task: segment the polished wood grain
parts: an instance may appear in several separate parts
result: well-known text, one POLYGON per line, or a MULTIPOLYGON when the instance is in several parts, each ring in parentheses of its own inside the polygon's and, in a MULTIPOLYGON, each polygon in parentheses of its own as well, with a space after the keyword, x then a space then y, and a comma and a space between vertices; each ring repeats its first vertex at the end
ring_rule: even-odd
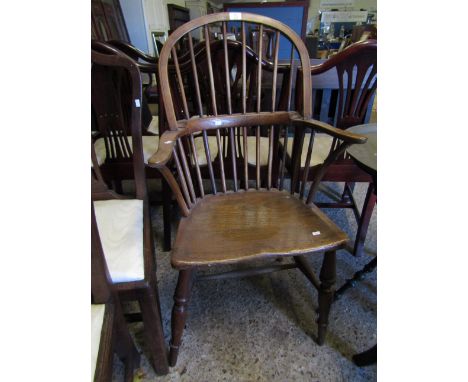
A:
POLYGON ((305 206, 303 202, 286 192, 261 190, 251 190, 247 192, 242 192, 206 197, 195 206, 188 217, 181 219, 171 257, 172 265, 179 269, 214 264, 236 263, 273 256, 287 256, 327 250, 339 247, 347 241, 346 235, 315 206, 305 206))

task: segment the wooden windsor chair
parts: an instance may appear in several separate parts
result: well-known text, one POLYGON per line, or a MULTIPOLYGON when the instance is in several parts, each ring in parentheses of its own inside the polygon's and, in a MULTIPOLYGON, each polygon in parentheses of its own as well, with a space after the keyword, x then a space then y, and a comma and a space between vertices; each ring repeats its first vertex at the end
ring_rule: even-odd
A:
MULTIPOLYGON (((132 160, 132 151, 131 144, 133 139, 130 124, 130 111, 136 95, 132 93, 130 77, 125 68, 103 65, 97 62, 93 62, 92 73, 92 107, 95 117, 95 125, 99 134, 94 136, 96 155, 103 174, 108 184, 113 183, 116 191, 122 193, 122 180, 134 179, 132 160)), ((169 187, 158 171, 146 166, 145 170, 147 178, 161 179, 163 219, 164 226, 163 241, 164 250, 170 250, 171 244, 171 195, 169 187)), ((143 123, 139 133, 142 137, 145 163, 154 154, 158 146, 159 138, 158 126, 154 132, 144 131, 143 123)), ((119 46, 119 50, 109 43, 92 41, 92 51, 113 56, 123 56, 132 59, 120 50, 123 46, 126 52, 133 52, 131 45, 121 42, 112 44, 119 46)), ((157 73, 157 63, 143 63, 132 60, 133 66, 140 72, 150 73, 157 73)), ((159 110, 160 114, 158 121, 164 121, 161 104, 159 110)), ((142 100, 139 107, 143 110, 144 103, 142 100)), ((138 57, 137 53, 132 53, 133 57, 138 57)), ((165 130, 163 126, 161 133, 165 130)), ((141 78, 138 83, 141 85, 141 78)))
MULTIPOLYGON (((216 91, 216 108, 218 114, 238 113, 242 111, 242 42, 227 39, 226 45, 222 40, 210 40, 210 58, 214 84, 216 91), (224 54, 225 46, 228 57, 229 93, 226 87, 225 75, 226 75, 224 54)), ((196 114, 200 107, 197 102, 197 97, 200 97, 202 108, 206 107, 207 114, 213 114, 213 109, 210 100, 210 82, 208 66, 208 56, 205 41, 193 46, 193 61, 189 51, 177 59, 181 80, 184 86, 187 108, 190 116, 196 114), (188 85, 196 83, 193 74, 196 67, 198 88, 188 85)), ((246 58, 245 73, 246 83, 249 84, 245 102, 247 112, 258 110, 271 110, 271 88, 262 88, 261 95, 257 100, 257 90, 258 78, 262 77, 271 81, 274 69, 273 62, 264 56, 265 48, 261 46, 265 42, 265 38, 262 44, 257 44, 257 52, 247 46, 245 50, 246 58), (263 53, 259 55, 260 47, 263 53)), ((219 156, 223 156, 227 173, 231 170, 230 141, 226 131, 222 130, 220 136, 224 149, 223 153, 218 151, 216 135, 214 131, 208 132, 207 143, 209 147, 210 159, 209 165, 205 159, 205 143, 202 136, 196 136, 194 141, 203 180, 216 177, 221 162, 219 156)), ((268 164, 268 148, 269 142, 267 129, 262 129, 255 132, 250 132, 247 138, 249 151, 248 156, 248 164, 249 176, 256 177, 256 133, 260 136, 259 141, 261 148, 259 152, 260 171, 265 174, 268 164)), ((181 91, 178 85, 177 71, 171 59, 168 69, 170 83, 177 119, 185 119, 185 114, 181 91)), ((276 73, 284 80, 279 83, 279 93, 278 110, 286 110, 288 101, 289 82, 291 71, 288 64, 277 64, 276 73)), ((243 161, 243 146, 240 142, 241 135, 238 131, 235 135, 236 155, 237 166, 242 165, 243 161)), ((278 155, 277 140, 275 140, 273 163, 274 172, 278 169, 278 155)), ((272 46, 273 36, 268 44, 272 46)))
MULTIPOLYGON (((297 69, 296 56, 303 67, 309 67, 309 59, 306 48, 300 38, 288 27, 278 21, 262 16, 246 13, 218 13, 199 18, 186 23, 171 34, 161 53, 159 64, 159 73, 163 98, 169 129, 162 135, 157 153, 149 161, 149 166, 159 169, 170 185, 179 205, 182 216, 171 256, 171 264, 179 273, 172 315, 172 336, 169 361, 171 366, 176 364, 183 331, 187 316, 187 307, 194 280, 204 278, 198 271, 224 264, 244 265, 253 260, 266 260, 279 257, 294 257, 295 263, 231 271, 231 276, 263 273, 270 271, 298 267, 319 291, 318 344, 324 343, 335 278, 335 251, 346 243, 347 236, 311 202, 321 178, 329 165, 353 143, 364 143, 367 139, 312 119, 311 78, 308 72, 302 78, 302 112, 291 111, 292 81, 288 81, 289 89, 288 110, 277 111, 278 53, 281 35, 291 44, 291 68, 297 69), (191 115, 183 84, 176 46, 179 40, 186 35, 192 59, 194 55, 191 32, 199 28, 209 37, 211 24, 220 24, 225 37, 230 23, 240 23, 242 48, 241 67, 241 111, 233 111, 229 66, 228 41, 224 36, 224 77, 228 114, 219 114, 213 68, 208 58, 209 95, 201 98, 197 67, 193 64, 193 77, 198 111, 196 115, 191 115), (289 132, 295 129, 304 129, 326 133, 339 140, 339 145, 332 151, 314 180, 308 193, 304 193, 305 185, 299 194, 285 191, 285 149, 278 173, 273 171, 273 148, 275 139, 293 139, 289 132), (264 26, 276 32, 271 93, 271 109, 267 111, 247 111, 248 82, 246 76, 246 24, 258 25, 261 36, 264 26), (215 182, 214 176, 210 177, 210 191, 204 189, 194 135, 201 133, 205 144, 205 159, 209 166, 211 156, 207 132, 215 132, 219 152, 224 152, 220 134, 223 130, 229 141, 230 166, 225 165, 223 156, 219 156, 219 184, 215 182), (269 133, 268 169, 263 180, 258 159, 254 179, 249 179, 248 139, 250 129, 255 131, 257 158, 259 157, 259 131, 263 126, 269 133), (185 118, 179 118, 176 107, 178 95, 174 93, 169 76, 170 58, 175 68, 185 118), (307 261, 307 256, 325 253, 323 264, 318 278, 307 261), (243 147, 242 165, 237 170, 236 134, 240 134, 239 142, 243 147), (175 167, 174 173, 169 165, 173 160, 175 167)), ((259 78, 255 86, 257 100, 261 100, 262 76, 259 69, 259 78)), ((210 39, 204 39, 207 56, 211 55, 210 39)), ((262 48, 260 51, 258 65, 262 63, 262 48)))
MULTIPOLYGON (((321 120, 332 123, 336 127, 343 130, 367 122, 368 110, 372 103, 377 89, 377 40, 368 40, 361 42, 355 43, 321 64, 311 67, 312 78, 323 74, 336 72, 338 83, 336 97, 333 104, 329 98, 325 105, 319 105, 325 109, 319 112, 321 120)), ((372 177, 367 173, 358 167, 345 152, 330 166, 321 181, 345 182, 344 190, 341 199, 337 202, 322 202, 315 205, 324 208, 352 208, 358 224, 358 228, 354 245, 353 254, 358 257, 362 254, 366 235, 373 209, 376 203, 376 199, 372 177), (365 182, 369 184, 363 207, 360 213, 353 195, 354 182, 365 182)), ((311 140, 311 135, 297 129, 294 145, 290 141, 287 148, 288 163, 292 166, 288 168, 293 175, 293 182, 298 188, 298 179, 304 175, 308 146, 311 140)), ((325 135, 321 134, 314 137, 314 144, 318 147, 311 159, 311 167, 308 171, 308 179, 311 181, 328 155, 337 145, 337 140, 325 135)), ((301 92, 301 71, 298 76, 296 91, 301 92)), ((297 97, 297 107, 301 109, 301 98, 297 97)))
POLYGON ((133 371, 139 365, 140 357, 126 325, 119 301, 118 296, 110 291, 110 275, 104 257, 95 217, 93 204, 91 206, 92 215, 91 220, 91 294, 92 298, 91 311, 91 352, 92 380, 99 382, 110 382, 112 377, 113 356, 115 352, 125 365, 124 379, 129 382, 133 381, 133 371))
POLYGON ((141 312, 137 317, 142 319, 151 360, 156 373, 165 375, 168 371, 167 355, 162 326, 156 275, 156 262, 149 204, 146 185, 144 154, 144 140, 141 134, 141 98, 142 94, 140 73, 134 61, 119 52, 103 53, 92 51, 92 64, 126 70, 130 80, 132 100, 129 116, 129 129, 130 137, 122 131, 114 131, 110 136, 116 138, 116 142, 111 141, 106 143, 115 152, 126 155, 127 160, 132 168, 135 181, 135 197, 130 199, 110 190, 105 182, 96 154, 96 145, 91 143, 91 154, 92 168, 91 175, 92 191, 91 195, 99 234, 102 243, 103 255, 109 270, 112 291, 118 294, 121 300, 138 301, 141 312))

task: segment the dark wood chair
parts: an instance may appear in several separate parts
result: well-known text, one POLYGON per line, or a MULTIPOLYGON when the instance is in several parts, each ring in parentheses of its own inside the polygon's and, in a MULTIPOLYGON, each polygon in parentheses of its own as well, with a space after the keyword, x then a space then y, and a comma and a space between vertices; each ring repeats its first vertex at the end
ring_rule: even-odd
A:
MULTIPOLYGON (((321 92, 320 97, 315 97, 316 101, 315 107, 317 115, 322 121, 329 122, 339 129, 345 130, 349 127, 365 123, 377 88, 377 42, 373 40, 368 40, 351 45, 321 64, 311 67, 312 79, 325 74, 336 75, 338 84, 337 91, 333 94, 330 90, 321 92)), ((376 201, 372 177, 356 165, 347 155, 343 154, 335 163, 331 164, 321 181, 345 182, 345 187, 341 199, 337 202, 329 202, 317 203, 317 206, 324 208, 352 208, 359 225, 353 251, 354 256, 360 256, 363 252, 365 236, 376 201), (355 182, 365 182, 369 184, 362 212, 359 211, 353 196, 353 187, 355 182)), ((295 183, 304 173, 304 169, 307 156, 308 145, 311 139, 310 133, 296 136, 295 147, 290 141, 287 149, 288 158, 292 158, 289 169, 292 173, 296 172, 295 183)), ((310 181, 328 154, 336 145, 336 140, 322 134, 314 137, 314 144, 318 148, 311 160, 312 167, 309 171, 308 177, 310 181)), ((299 74, 296 91, 300 91, 301 82, 299 74)), ((298 98, 298 108, 300 108, 300 98, 298 98)))
POLYGON ((105 182, 96 156, 95 145, 91 145, 92 173, 92 199, 100 238, 102 243, 103 255, 108 266, 112 290, 116 292, 121 300, 133 300, 139 303, 148 347, 155 371, 159 374, 168 373, 167 358, 161 319, 156 274, 156 263, 149 204, 147 193, 143 144, 141 132, 141 91, 140 74, 133 60, 120 53, 114 54, 106 54, 92 51, 92 63, 96 65, 125 69, 130 77, 131 91, 133 101, 130 109, 128 131, 133 139, 118 130, 114 136, 119 139, 114 147, 114 152, 127 154, 126 158, 132 168, 135 181, 135 198, 130 199, 109 190, 105 182))
MULTIPOLYGON (((134 60, 138 65, 141 73, 145 73, 148 77, 148 82, 143 85, 144 95, 148 103, 153 103, 159 105, 159 92, 156 79, 157 73, 157 66, 158 58, 149 55, 135 47, 129 43, 121 40, 111 40, 106 43, 118 49, 134 60)), ((159 41, 159 46, 162 50, 162 45, 159 41)))
MULTIPOLYGON (((168 182, 177 200, 182 215, 171 257, 171 265, 179 271, 172 315, 172 338, 170 346, 170 365, 175 365, 187 316, 187 310, 192 285, 196 279, 218 277, 212 274, 202 275, 200 271, 222 265, 230 264, 243 267, 217 276, 224 277, 244 276, 298 267, 319 291, 318 344, 324 342, 335 282, 335 251, 346 243, 347 236, 311 202, 316 192, 320 180, 329 165, 353 143, 364 143, 367 138, 341 130, 312 119, 311 78, 309 71, 302 78, 302 108, 300 112, 291 111, 292 81, 287 81, 289 87, 286 111, 277 110, 278 52, 281 34, 292 42, 290 70, 309 66, 309 57, 302 41, 291 29, 278 21, 262 16, 245 13, 218 13, 199 18, 186 23, 171 34, 161 53, 159 64, 159 74, 169 130, 162 135, 157 153, 149 161, 149 166, 159 169, 168 182), (209 94, 201 97, 197 68, 192 67, 198 112, 195 116, 190 113, 180 72, 180 66, 175 46, 180 39, 187 37, 190 53, 194 55, 191 33, 201 29, 207 37, 213 24, 223 29, 223 37, 233 20, 241 25, 242 54, 241 59, 241 111, 233 111, 227 42, 224 37, 224 79, 228 114, 219 114, 216 88, 212 62, 207 60, 207 73, 209 81, 209 94), (310 187, 306 176, 300 193, 286 192, 285 171, 285 158, 279 161, 280 167, 276 173, 273 169, 274 139, 280 139, 285 143, 294 137, 289 133, 295 129, 326 133, 338 140, 338 145, 330 154, 310 187), (271 80, 271 109, 267 111, 247 111, 247 95, 252 84, 246 80, 246 26, 257 24, 261 36, 263 27, 275 30, 273 73, 271 80), (194 145, 194 135, 201 133, 206 141, 208 131, 216 133, 218 152, 224 152, 219 134, 224 130, 230 142, 231 166, 226 166, 221 155, 217 185, 213 175, 210 179, 210 190, 205 190, 201 174, 198 155, 194 145), (259 149, 259 133, 261 127, 268 131, 269 146, 267 172, 262 174, 257 160, 255 178, 249 178, 249 160, 248 139, 250 131, 254 130, 255 148, 259 149), (178 95, 174 93, 169 74, 170 58, 175 67, 184 114, 180 119, 176 108, 178 95), (315 274, 306 257, 323 254, 324 258, 319 277, 315 274), (236 158, 236 135, 244 153, 241 167, 236 158), (244 268, 253 260, 261 260, 267 263, 265 267, 244 268), (294 263, 271 263, 269 259, 293 257, 294 263), (176 171, 172 172, 172 161, 176 171)), ((253 90, 257 100, 261 99, 262 70, 253 90)), ((205 160, 210 163, 210 146, 205 144, 205 160)), ((211 45, 208 38, 205 42, 207 57, 211 56, 211 45)), ((259 49, 259 67, 262 61, 262 49, 259 49)), ((311 155, 313 144, 307 154, 311 155)))
MULTIPOLYGON (((92 110, 95 117, 95 123, 98 133, 94 138, 97 159, 104 177, 108 184, 113 183, 116 191, 122 193, 121 180, 134 179, 132 160, 133 156, 131 146, 133 137, 130 126, 131 120, 129 111, 133 107, 134 103, 138 102, 137 108, 142 109, 142 95, 138 100, 133 92, 130 75, 127 69, 92 61, 92 110)), ((169 187, 158 171, 147 167, 145 171, 148 178, 161 179, 162 191, 163 220, 164 224, 163 244, 164 250, 170 250, 171 244, 171 196, 169 187)), ((120 50, 107 43, 92 41, 92 51, 111 56, 125 57, 132 62, 131 71, 137 71, 139 76, 142 68, 147 73, 155 73, 157 68, 156 63, 137 63, 120 50)), ((142 139, 145 163, 156 151, 159 143, 159 135, 149 132, 142 132, 143 126, 137 132, 142 139)), ((125 51, 132 51, 128 44, 116 44, 127 47, 125 51)), ((164 120, 163 114, 160 113, 159 122, 164 120)), ((142 88, 140 76, 138 86, 142 88)))
POLYGON ((91 205, 92 214, 91 225, 91 294, 92 298, 91 311, 91 347, 92 379, 97 382, 112 381, 113 354, 118 354, 125 366, 125 381, 132 382, 134 369, 139 365, 140 357, 126 325, 117 294, 110 291, 110 278, 103 254, 102 247, 96 223, 93 205, 91 205))

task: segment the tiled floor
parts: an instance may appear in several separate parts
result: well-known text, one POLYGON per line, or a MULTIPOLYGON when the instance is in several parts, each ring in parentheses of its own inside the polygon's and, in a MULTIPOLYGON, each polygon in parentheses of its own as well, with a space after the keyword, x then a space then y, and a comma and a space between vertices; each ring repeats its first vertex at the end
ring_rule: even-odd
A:
MULTIPOLYGON (((376 271, 372 273, 334 304, 331 311, 328 336, 323 346, 317 346, 313 339, 317 329, 316 322, 317 292, 297 269, 249 278, 200 282, 195 284, 189 310, 189 315, 177 366, 171 369, 169 374, 163 377, 157 377, 148 363, 141 324, 131 324, 131 330, 137 341, 137 345, 143 352, 140 370, 136 372, 138 381, 332 381, 376 381, 376 365, 358 369, 351 361, 352 355, 368 348, 376 343, 376 271)), ((170 268, 170 254, 161 250, 162 232, 162 207, 154 207, 153 220, 157 246, 158 277, 164 328, 167 342, 169 341, 172 298, 178 274, 170 268)), ((337 285, 341 284, 376 254, 376 208, 371 221, 366 244, 366 256, 357 259, 344 250, 339 252, 337 258, 337 285)), ((357 226, 351 210, 326 210, 330 217, 354 240, 357 226)), ((326 184, 323 195, 339 194, 341 184, 326 184)), ((364 184, 356 184, 355 195, 359 203, 363 202, 366 189, 364 184)), ((321 263, 321 255, 311 260, 317 270, 321 263)), ((114 380, 120 380, 122 370, 117 366, 114 380)))

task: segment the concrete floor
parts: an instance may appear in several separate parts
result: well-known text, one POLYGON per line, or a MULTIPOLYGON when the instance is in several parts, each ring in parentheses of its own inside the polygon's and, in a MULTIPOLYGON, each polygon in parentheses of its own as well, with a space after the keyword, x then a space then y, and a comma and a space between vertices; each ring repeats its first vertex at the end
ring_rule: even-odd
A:
MULTIPOLYGON (((266 275, 240 279, 205 281, 195 284, 189 310, 189 315, 177 366, 171 369, 168 375, 159 378, 155 375, 146 357, 145 341, 141 324, 132 324, 130 328, 142 353, 141 366, 136 373, 136 381, 370 381, 376 380, 376 365, 363 368, 356 367, 351 360, 352 355, 367 349, 376 343, 376 271, 370 274, 354 288, 349 290, 332 307, 327 339, 323 346, 317 346, 313 339, 317 330, 315 310, 317 306, 317 291, 297 269, 293 269, 266 275)), ((170 266, 170 253, 162 251, 162 207, 155 207, 153 211, 154 232, 156 237, 159 288, 164 329, 168 343, 170 335, 170 317, 177 274, 170 266)), ((371 221, 366 243, 366 255, 361 258, 355 258, 344 249, 337 254, 337 286, 341 285, 376 254, 376 208, 371 221)), ((329 210, 325 212, 354 240, 357 226, 351 210, 329 210)), ((340 195, 342 184, 325 183, 320 196, 325 199, 340 195)), ((361 206, 365 195, 366 184, 356 184, 355 196, 361 206)), ((122 367, 116 359, 115 381, 122 380, 122 367)), ((311 264, 318 270, 322 259, 321 255, 311 258, 311 264)))

